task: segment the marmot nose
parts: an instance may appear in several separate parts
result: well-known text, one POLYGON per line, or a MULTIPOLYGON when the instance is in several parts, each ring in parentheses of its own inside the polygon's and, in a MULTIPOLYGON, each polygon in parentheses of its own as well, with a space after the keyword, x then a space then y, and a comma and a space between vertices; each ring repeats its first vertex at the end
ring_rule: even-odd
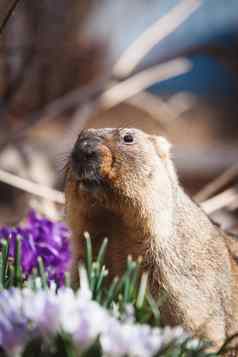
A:
POLYGON ((84 139, 80 141, 78 147, 78 151, 84 156, 89 158, 95 153, 96 149, 96 143, 91 141, 87 139, 84 139))
POLYGON ((98 157, 97 150, 97 146, 99 141, 91 138, 81 138, 76 144, 73 150, 72 155, 72 159, 75 163, 83 165, 84 164, 89 161, 97 160, 97 155, 98 157))

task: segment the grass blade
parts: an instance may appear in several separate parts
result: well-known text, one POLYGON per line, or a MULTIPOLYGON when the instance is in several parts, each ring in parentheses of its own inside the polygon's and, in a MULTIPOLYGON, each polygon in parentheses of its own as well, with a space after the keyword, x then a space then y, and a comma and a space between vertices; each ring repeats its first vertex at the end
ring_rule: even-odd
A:
POLYGON ((86 262, 86 267, 88 275, 88 278, 90 286, 91 286, 91 282, 92 266, 93 259, 92 254, 92 246, 91 239, 88 233, 85 233, 85 238, 86 248, 85 246, 86 254, 85 258, 86 262))
POLYGON ((96 301, 97 299, 98 301, 97 296, 100 292, 100 289, 102 289, 102 284, 104 280, 105 277, 108 276, 108 270, 106 270, 105 266, 102 266, 102 268, 100 272, 96 283, 95 291, 95 295, 96 301))
POLYGON ((117 286, 119 279, 118 277, 115 277, 112 282, 108 291, 106 299, 103 305, 104 307, 109 308, 112 302, 115 298, 115 294, 116 292, 117 286))
POLYGON ((131 256, 128 256, 127 265, 126 277, 125 278, 124 289, 123 300, 124 304, 128 303, 130 299, 130 294, 132 279, 132 275, 136 267, 136 263, 133 261, 131 256))
POLYGON ((108 239, 106 238, 104 238, 103 242, 100 247, 100 248, 96 261, 99 265, 100 269, 104 261, 105 256, 108 243, 108 239))
POLYGON ((139 309, 141 309, 144 303, 145 299, 147 286, 148 278, 148 273, 143 273, 141 279, 138 293, 136 303, 136 307, 139 309))

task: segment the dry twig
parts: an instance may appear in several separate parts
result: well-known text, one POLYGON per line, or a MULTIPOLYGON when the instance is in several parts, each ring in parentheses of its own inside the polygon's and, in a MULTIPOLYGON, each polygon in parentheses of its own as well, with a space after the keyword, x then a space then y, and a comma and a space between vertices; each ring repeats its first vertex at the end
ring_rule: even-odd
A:
POLYGON ((4 183, 34 195, 41 197, 59 204, 64 204, 65 200, 64 199, 64 195, 62 192, 55 190, 43 185, 35 183, 31 181, 20 177, 10 173, 3 170, 0 170, 0 181, 4 183))
POLYGON ((238 176, 238 165, 236 164, 235 164, 214 180, 208 184, 199 192, 194 196, 195 201, 200 202, 206 200, 213 195, 223 188, 224 186, 228 184, 237 176, 238 176))
POLYGON ((161 41, 167 36, 174 31, 184 22, 197 10, 201 3, 201 0, 184 0, 171 9, 167 14, 160 18, 151 26, 136 39, 128 49, 124 52, 115 65, 113 70, 113 74, 117 77, 124 77, 129 75, 135 69, 138 64, 153 47, 161 41))
POLYGON ((15 0, 10 7, 8 11, 1 24, 0 25, 0 33, 1 35, 3 31, 7 25, 12 15, 18 4, 21 0, 15 0))
POLYGON ((25 124, 21 128, 16 131, 14 130, 8 135, 7 139, 0 143, 0 152, 9 144, 20 138, 25 136, 28 131, 34 127, 34 128, 54 119, 61 114, 67 110, 72 108, 77 105, 81 105, 90 101, 90 99, 98 97, 105 85, 105 79, 102 79, 86 85, 84 87, 78 88, 58 98, 47 105, 41 110, 30 115, 25 118, 25 124))
POLYGON ((0 144, 0 151, 4 149, 9 143, 23 136, 25 136, 26 132, 32 128, 54 119, 68 109, 84 104, 88 105, 90 102, 92 110, 98 107, 106 110, 115 106, 153 85, 153 84, 187 72, 191 69, 191 63, 185 59, 177 59, 145 70, 133 76, 126 80, 116 84, 110 88, 103 91, 106 82, 105 78, 103 78, 82 88, 78 88, 71 92, 57 99, 45 107, 42 111, 34 113, 26 119, 26 123, 21 129, 16 132, 9 134, 7 140, 1 143, 0 144))
POLYGON ((219 194, 207 200, 200 204, 200 205, 208 215, 212 214, 214 212, 230 205, 237 201, 238 197, 238 186, 234 186, 236 187, 230 188, 219 194))
POLYGON ((100 96, 99 101, 99 105, 104 109, 109 109, 132 97, 142 91, 146 89, 154 84, 182 74, 186 73, 191 70, 191 62, 185 59, 181 58, 181 59, 172 60, 164 64, 159 65, 145 70, 134 75, 126 80, 114 85, 108 89, 100 96))
POLYGON ((174 108, 171 108, 164 100, 157 96, 148 92, 149 91, 143 91, 137 94, 137 95, 127 99, 126 102, 131 105, 142 110, 143 111, 148 113, 152 119, 156 120, 157 121, 161 124, 167 126, 171 121, 177 119, 181 113, 174 108))

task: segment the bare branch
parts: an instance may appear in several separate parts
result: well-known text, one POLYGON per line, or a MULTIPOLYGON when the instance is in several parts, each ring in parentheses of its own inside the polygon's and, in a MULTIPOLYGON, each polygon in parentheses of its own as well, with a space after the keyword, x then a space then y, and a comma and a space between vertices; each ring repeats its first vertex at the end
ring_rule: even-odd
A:
POLYGON ((235 186, 235 187, 228 189, 221 193, 215 196, 200 204, 200 205, 207 214, 211 214, 218 210, 219 210, 234 203, 238 198, 238 186, 235 186))
POLYGON ((183 113, 187 110, 189 110, 193 104, 192 99, 189 103, 188 99, 186 103, 181 101, 179 104, 179 97, 176 104, 171 105, 167 102, 162 99, 158 96, 151 93, 147 91, 143 91, 134 96, 126 100, 129 104, 142 110, 146 112, 150 115, 152 119, 158 121, 162 125, 166 126, 179 117, 183 113))
POLYGON ((0 143, 0 151, 4 149, 9 143, 23 136, 25 136, 27 131, 32 128, 54 119, 55 118, 66 110, 81 105, 90 103, 93 109, 95 106, 106 110, 128 99, 157 82, 165 80, 175 76, 183 74, 187 72, 191 69, 191 63, 185 59, 176 59, 154 67, 146 69, 124 81, 114 84, 111 88, 104 90, 105 85, 108 78, 108 74, 100 79, 81 88, 78 88, 53 101, 42 110, 33 114, 26 118, 26 124, 22 126, 22 128, 16 132, 15 131, 9 134, 7 140, 0 143))
POLYGON ((226 185, 230 183, 237 175, 238 177, 238 165, 236 164, 235 164, 214 180, 208 184, 199 192, 194 196, 195 201, 200 202, 201 202, 207 199, 213 195, 221 189, 226 185))
POLYGON ((81 87, 69 92, 53 101, 40 111, 31 114, 25 118, 25 124, 21 128, 16 131, 14 130, 8 134, 8 138, 0 143, 0 152, 11 142, 13 142, 18 139, 25 136, 28 130, 32 128, 54 119, 68 109, 70 109, 77 105, 78 106, 87 103, 94 98, 94 99, 98 97, 102 91, 105 85, 105 78, 100 78, 99 80, 81 87))
POLYGON ((1 24, 0 25, 0 33, 1 35, 7 25, 12 15, 18 4, 21 0, 15 0, 8 11, 1 24))
POLYGON ((99 100, 99 105, 106 109, 109 109, 132 97, 142 91, 146 89, 154 84, 159 82, 170 78, 176 76, 186 73, 191 70, 191 62, 185 59, 180 59, 172 60, 164 64, 159 65, 145 70, 134 75, 126 80, 114 85, 102 94, 99 100))
POLYGON ((160 18, 150 27, 137 38, 133 44, 124 52, 115 65, 113 70, 113 74, 118 77, 124 77, 129 75, 136 68, 139 63, 152 48, 166 37, 177 28, 184 22, 197 10, 201 3, 201 0, 184 0, 170 10, 167 14, 160 18))
POLYGON ((132 106, 137 108, 149 114, 152 119, 158 121, 161 125, 165 125, 165 126, 173 120, 177 119, 179 115, 180 114, 175 111, 170 109, 169 105, 167 105, 167 103, 157 96, 145 91, 143 91, 132 97, 126 100, 126 102, 132 106))
POLYGON ((4 183, 34 195, 41 197, 59 204, 64 204, 65 200, 64 199, 64 195, 62 192, 55 190, 43 185, 35 183, 31 181, 2 170, 0 170, 0 181, 4 183))

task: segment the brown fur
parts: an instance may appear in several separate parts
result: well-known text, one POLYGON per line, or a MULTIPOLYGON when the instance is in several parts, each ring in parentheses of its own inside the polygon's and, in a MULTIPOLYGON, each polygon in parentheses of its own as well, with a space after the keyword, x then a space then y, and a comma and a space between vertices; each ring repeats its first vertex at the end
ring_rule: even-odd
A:
POLYGON ((229 237, 216 227, 196 204, 190 200, 180 187, 169 153, 169 144, 164 138, 148 135, 137 129, 92 129, 87 132, 100 137, 103 142, 96 148, 102 158, 101 171, 105 185, 91 192, 82 191, 75 177, 70 160, 68 166, 65 192, 66 196, 66 212, 68 223, 72 230, 72 239, 74 256, 73 273, 75 278, 78 262, 83 256, 83 232, 88 231, 93 239, 96 250, 105 236, 109 238, 109 246, 106 259, 106 264, 112 276, 121 274, 125 266, 126 259, 129 254, 136 258, 143 255, 145 269, 149 271, 151 278, 151 291, 156 298, 159 294, 162 287, 167 293, 168 299, 162 308, 163 323, 172 325, 180 324, 195 335, 211 339, 217 347, 228 336, 238 331, 238 269, 229 248, 229 237), (121 140, 126 131, 132 131, 136 143, 127 145, 121 140))

